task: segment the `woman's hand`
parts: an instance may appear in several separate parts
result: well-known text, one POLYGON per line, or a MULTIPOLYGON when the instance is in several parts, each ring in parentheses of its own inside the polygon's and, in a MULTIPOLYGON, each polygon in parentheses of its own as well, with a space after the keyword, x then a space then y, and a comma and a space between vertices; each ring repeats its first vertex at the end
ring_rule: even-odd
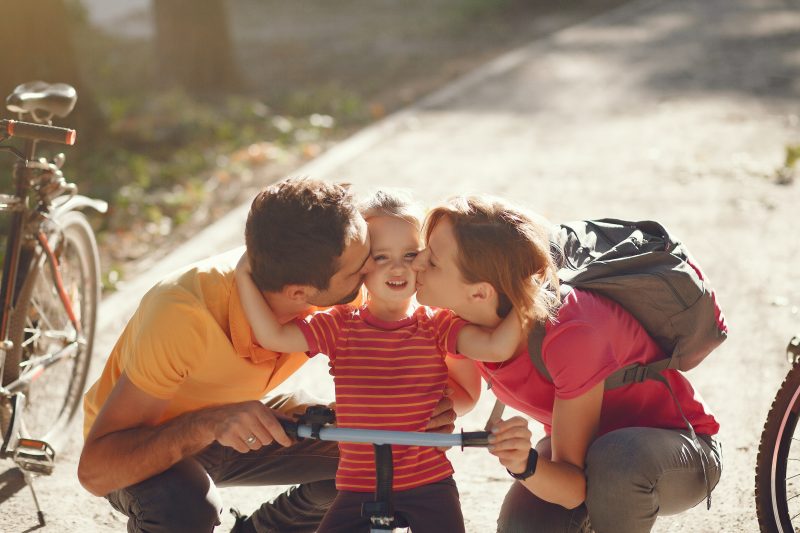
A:
POLYGON ((500 463, 512 473, 521 473, 526 469, 529 453, 532 446, 531 441, 532 434, 528 427, 528 421, 524 418, 517 416, 505 421, 498 422, 491 428, 492 434, 489 438, 490 444, 488 448, 490 453, 498 457, 500 463))

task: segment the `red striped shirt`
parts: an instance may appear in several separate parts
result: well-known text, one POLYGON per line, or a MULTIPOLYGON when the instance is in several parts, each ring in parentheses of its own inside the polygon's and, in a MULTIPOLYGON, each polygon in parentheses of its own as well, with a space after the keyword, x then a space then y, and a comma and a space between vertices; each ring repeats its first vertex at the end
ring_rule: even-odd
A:
MULTIPOLYGON (((364 307, 336 306, 297 322, 309 343, 309 354, 323 353, 329 355, 335 383, 337 427, 408 431, 424 431, 435 407, 442 397, 447 379, 446 353, 455 353, 458 332, 466 323, 450 311, 419 307, 409 316, 397 322, 388 322, 377 319, 364 307)), ((405 490, 441 480, 452 475, 453 469, 443 452, 429 447, 393 446, 394 477, 393 490, 405 490)), ((339 490, 370 492, 375 491, 375 469, 373 448, 371 444, 340 443, 340 460, 335 483, 339 490)))

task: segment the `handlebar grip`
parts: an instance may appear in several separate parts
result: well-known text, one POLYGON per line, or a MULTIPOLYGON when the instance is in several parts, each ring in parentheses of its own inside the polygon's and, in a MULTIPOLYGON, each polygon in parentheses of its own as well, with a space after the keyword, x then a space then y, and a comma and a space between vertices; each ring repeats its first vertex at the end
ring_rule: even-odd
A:
POLYGON ((464 432, 463 429, 461 434, 462 438, 462 449, 465 447, 487 447, 489 444, 488 438, 491 433, 484 431, 464 432))
POLYGON ((286 433, 292 440, 298 440, 298 427, 299 423, 297 421, 289 420, 290 419, 277 418, 286 433))
POLYGON ((0 120, 0 131, 4 132, 10 137, 14 137, 58 143, 68 145, 74 145, 77 133, 74 129, 65 128, 47 125, 16 121, 17 120, 0 120))

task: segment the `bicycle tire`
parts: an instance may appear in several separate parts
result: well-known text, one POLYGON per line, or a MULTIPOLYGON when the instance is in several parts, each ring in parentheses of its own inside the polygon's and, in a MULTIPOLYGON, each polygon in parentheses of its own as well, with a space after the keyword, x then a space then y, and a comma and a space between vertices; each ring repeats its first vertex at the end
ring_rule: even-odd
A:
POLYGON ((800 495, 800 477, 794 478, 790 476, 800 475, 800 468, 794 463, 800 463, 796 460, 790 461, 790 453, 793 451, 800 460, 800 443, 796 443, 792 450, 793 439, 800 413, 800 363, 794 365, 788 373, 776 395, 769 412, 762 433, 756 463, 755 490, 756 507, 761 533, 788 533, 800 531, 800 502, 800 498, 792 499, 791 510, 787 494, 800 495))
MULTIPOLYGON (((57 259, 65 290, 73 302, 74 311, 80 322, 85 342, 73 357, 66 358, 47 369, 26 387, 26 408, 23 414, 23 436, 47 441, 57 452, 68 436, 65 430, 74 417, 81 402, 91 359, 100 294, 99 257, 94 232, 83 214, 75 211, 65 213, 56 220, 57 232, 47 237, 57 259)), ((9 336, 15 347, 7 354, 4 384, 9 383, 25 373, 25 362, 34 357, 54 351, 52 338, 67 336, 60 333, 75 331, 59 298, 53 280, 51 264, 43 252, 34 261, 26 275, 14 310, 9 321, 9 336)))

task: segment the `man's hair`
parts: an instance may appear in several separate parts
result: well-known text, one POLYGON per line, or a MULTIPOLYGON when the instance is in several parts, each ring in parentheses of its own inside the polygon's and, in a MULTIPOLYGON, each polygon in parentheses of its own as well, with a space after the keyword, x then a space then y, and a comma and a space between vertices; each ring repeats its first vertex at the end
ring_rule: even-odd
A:
POLYGON ((289 284, 309 285, 320 290, 327 290, 331 278, 340 267, 339 260, 348 241, 353 237, 356 230, 355 222, 359 215, 348 185, 331 183, 302 177, 286 179, 263 189, 252 202, 245 227, 245 239, 254 282, 261 291, 277 292, 289 284))
POLYGON ((381 189, 376 192, 369 198, 359 205, 359 209, 364 219, 368 221, 372 218, 381 216, 385 216, 398 218, 410 223, 420 232, 422 228, 422 221, 424 217, 424 211, 419 204, 414 201, 410 193, 406 191, 398 189, 381 189))
POLYGON ((434 227, 445 217, 452 223, 458 251, 456 261, 463 281, 467 283, 489 282, 498 293, 498 306, 495 313, 504 318, 514 308, 519 314, 523 325, 552 318, 558 305, 558 281, 555 263, 551 254, 549 242, 549 225, 543 220, 537 221, 535 216, 498 199, 487 199, 475 197, 456 197, 429 212, 425 224, 425 235, 428 242, 434 227))

